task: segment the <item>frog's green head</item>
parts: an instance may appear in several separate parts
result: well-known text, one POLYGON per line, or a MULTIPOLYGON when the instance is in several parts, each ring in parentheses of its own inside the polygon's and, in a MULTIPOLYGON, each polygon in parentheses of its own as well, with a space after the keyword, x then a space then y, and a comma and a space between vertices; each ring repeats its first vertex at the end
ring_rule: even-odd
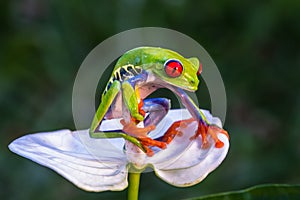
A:
POLYGON ((197 90, 199 82, 198 76, 201 72, 202 68, 199 64, 199 60, 195 57, 191 58, 185 58, 179 54, 175 52, 168 49, 159 48, 151 47, 142 47, 138 49, 143 52, 140 55, 141 61, 140 59, 141 64, 145 70, 151 71, 156 77, 167 83, 186 90, 193 91, 197 90))

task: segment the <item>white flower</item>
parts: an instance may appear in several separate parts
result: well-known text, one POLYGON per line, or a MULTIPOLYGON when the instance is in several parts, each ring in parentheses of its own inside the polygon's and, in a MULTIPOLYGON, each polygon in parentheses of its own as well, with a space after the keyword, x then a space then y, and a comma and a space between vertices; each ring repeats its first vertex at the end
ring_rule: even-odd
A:
MULTIPOLYGON (((133 144, 123 139, 94 139, 89 137, 88 130, 73 131, 67 130, 62 130, 32 134, 26 135, 13 141, 8 147, 13 152, 52 169, 80 188, 89 191, 94 191, 96 192, 110 190, 116 191, 125 189, 128 185, 127 177, 128 171, 133 168, 141 171, 148 167, 152 167, 157 175, 163 180, 172 185, 182 187, 194 185, 201 181, 222 162, 228 152, 229 144, 228 138, 223 134, 219 133, 218 137, 225 145, 221 148, 216 148, 213 144, 208 148, 201 147, 202 143, 201 138, 191 140, 190 137, 194 135, 197 126, 197 122, 192 122, 186 127, 180 127, 180 131, 183 132, 183 136, 176 136, 164 151, 157 149, 155 154, 151 158, 142 152, 133 144)), ((168 114, 155 130, 148 135, 154 138, 163 135, 172 123, 181 119, 191 118, 189 112, 185 110, 170 110, 168 114)), ((202 110, 210 123, 215 124, 221 127, 220 119, 212 117, 208 111, 202 110)), ((101 128, 105 130, 111 127, 117 127, 119 122, 115 120, 110 120, 104 122, 101 128)), ((214 144, 214 140, 208 137, 210 142, 214 144)))

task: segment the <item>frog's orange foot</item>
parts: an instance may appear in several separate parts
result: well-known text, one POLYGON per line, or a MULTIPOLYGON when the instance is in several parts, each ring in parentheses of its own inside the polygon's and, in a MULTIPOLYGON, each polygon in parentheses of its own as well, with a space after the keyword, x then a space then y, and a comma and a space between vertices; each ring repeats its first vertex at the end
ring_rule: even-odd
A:
POLYGON ((166 142, 168 145, 171 142, 176 135, 178 136, 182 136, 183 134, 179 129, 180 127, 184 128, 188 126, 191 122, 195 121, 195 119, 191 118, 190 119, 182 120, 177 121, 172 124, 166 132, 161 139, 161 141, 166 142))
POLYGON ((211 145, 210 144, 207 139, 207 135, 210 135, 215 142, 215 147, 218 148, 222 148, 224 145, 224 143, 216 136, 220 133, 225 135, 229 140, 229 135, 227 131, 214 125, 208 125, 203 122, 199 122, 198 126, 198 130, 196 131, 195 135, 190 138, 192 140, 196 139, 197 138, 201 135, 202 141, 202 148, 207 148, 211 145))
POLYGON ((167 145, 165 142, 159 141, 152 139, 147 136, 148 133, 156 128, 155 125, 150 125, 146 127, 142 128, 137 127, 135 123, 132 121, 128 123, 127 124, 123 118, 121 121, 120 121, 123 126, 122 132, 127 133, 127 134, 132 136, 139 140, 145 151, 148 156, 152 156, 154 153, 152 149, 149 147, 157 147, 163 149, 164 149, 168 146, 167 145))
POLYGON ((152 149, 149 147, 157 147, 161 149, 165 149, 167 147, 167 143, 160 141, 155 140, 148 137, 144 137, 140 138, 137 138, 141 143, 147 155, 151 157, 152 155, 153 157, 154 153, 152 149))
POLYGON ((151 131, 155 129, 157 127, 154 125, 150 125, 146 127, 143 128, 137 127, 137 125, 132 121, 128 123, 127 124, 123 118, 120 122, 123 126, 122 132, 127 133, 127 134, 137 138, 143 137, 147 137, 147 134, 151 131))

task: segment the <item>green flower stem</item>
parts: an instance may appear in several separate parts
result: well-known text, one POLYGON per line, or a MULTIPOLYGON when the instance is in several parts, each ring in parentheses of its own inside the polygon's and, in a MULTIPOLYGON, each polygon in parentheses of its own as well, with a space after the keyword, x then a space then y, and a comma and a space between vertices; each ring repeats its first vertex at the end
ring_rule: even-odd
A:
POLYGON ((129 179, 128 196, 128 200, 138 200, 139 185, 140 181, 140 173, 129 173, 129 179))

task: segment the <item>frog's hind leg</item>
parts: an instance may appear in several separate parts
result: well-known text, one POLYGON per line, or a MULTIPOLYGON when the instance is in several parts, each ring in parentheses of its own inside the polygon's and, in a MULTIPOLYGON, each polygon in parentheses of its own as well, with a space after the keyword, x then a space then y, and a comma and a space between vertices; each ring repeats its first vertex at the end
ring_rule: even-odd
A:
POLYGON ((140 147, 148 156, 152 156, 154 153, 150 147, 151 147, 155 146, 165 150, 166 146, 166 143, 164 142, 158 141, 151 138, 146 135, 151 131, 155 129, 155 125, 150 125, 143 128, 137 127, 135 123, 132 121, 128 123, 127 124, 123 118, 121 121, 120 121, 123 126, 122 132, 126 133, 127 136, 134 137, 137 141, 138 139, 139 143, 142 147, 140 147))
POLYGON ((164 98, 151 98, 153 99, 148 99, 140 100, 139 107, 139 111, 141 114, 141 111, 145 112, 146 116, 143 122, 144 122, 144 128, 137 127, 136 123, 134 120, 128 123, 125 122, 125 120, 121 120, 123 127, 122 131, 127 134, 136 138, 140 142, 143 147, 143 148, 148 156, 152 156, 154 153, 151 148, 152 147, 157 147, 161 149, 165 149, 166 147, 166 143, 161 141, 156 140, 149 137, 148 136, 149 132, 154 130, 156 126, 165 116, 169 110, 170 108, 170 102, 168 99, 164 98))
POLYGON ((144 99, 143 102, 142 110, 149 114, 147 116, 144 120, 144 125, 147 126, 152 125, 156 125, 165 117, 168 112, 170 108, 170 100, 165 98, 153 98, 149 99, 144 99))

